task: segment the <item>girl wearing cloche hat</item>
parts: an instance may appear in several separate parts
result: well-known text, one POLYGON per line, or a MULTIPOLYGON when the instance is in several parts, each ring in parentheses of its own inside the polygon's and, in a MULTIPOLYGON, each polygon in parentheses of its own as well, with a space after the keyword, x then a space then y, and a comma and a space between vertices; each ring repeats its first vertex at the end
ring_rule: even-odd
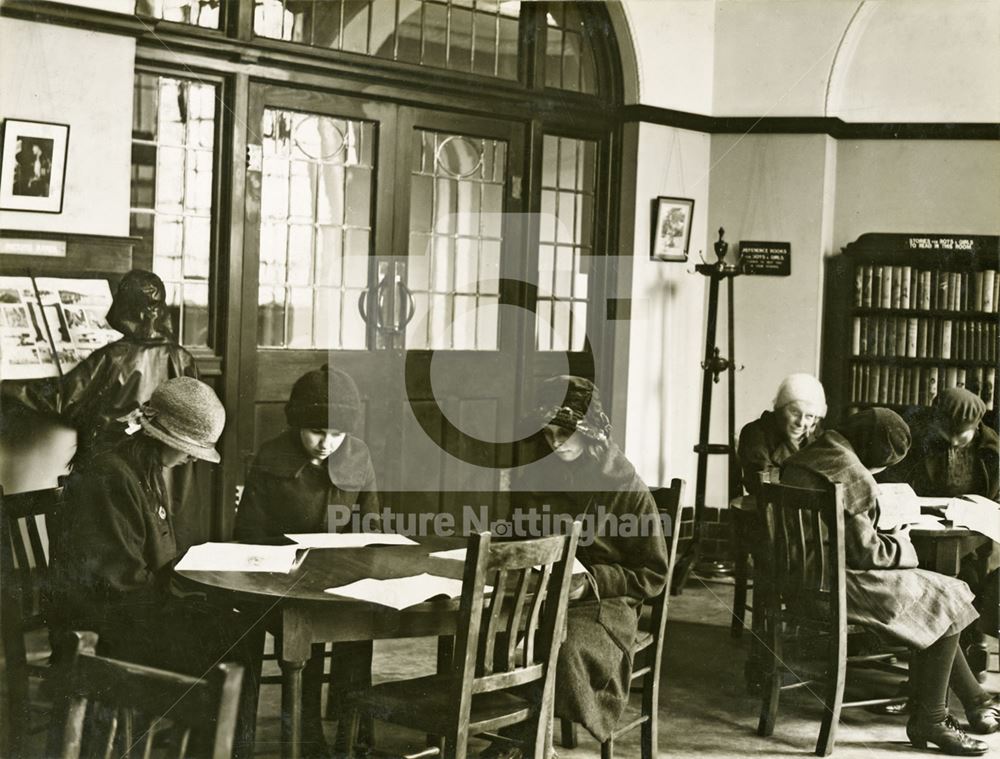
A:
MULTIPOLYGON (((363 525, 377 529, 379 508, 375 474, 368 447, 354 434, 361 408, 360 394, 352 378, 342 370, 327 365, 302 375, 294 384, 284 411, 289 429, 263 444, 252 462, 236 517, 235 538, 247 542, 265 542, 282 539, 285 534, 329 532, 334 530, 333 509, 346 513, 354 508, 363 525)), ((303 712, 302 745, 304 756, 325 756, 328 752, 323 732, 320 707, 324 657, 324 644, 317 644, 303 672, 303 712)), ((350 689, 371 685, 372 642, 334 644, 331 656, 332 665, 331 700, 335 703, 350 689)))
POLYGON ((249 625, 238 614, 172 593, 169 568, 179 556, 170 501, 165 488, 165 475, 173 468, 195 459, 216 463, 221 459, 215 447, 225 425, 225 410, 211 387, 193 378, 179 377, 160 383, 146 403, 123 419, 126 434, 115 444, 96 452, 83 467, 75 468, 65 483, 65 524, 51 534, 52 591, 44 606, 47 620, 56 642, 62 630, 95 630, 99 636, 99 652, 111 657, 201 677, 221 658, 245 665, 236 739, 238 756, 252 751, 257 688, 256 650, 263 643, 263 632, 248 634, 249 625))

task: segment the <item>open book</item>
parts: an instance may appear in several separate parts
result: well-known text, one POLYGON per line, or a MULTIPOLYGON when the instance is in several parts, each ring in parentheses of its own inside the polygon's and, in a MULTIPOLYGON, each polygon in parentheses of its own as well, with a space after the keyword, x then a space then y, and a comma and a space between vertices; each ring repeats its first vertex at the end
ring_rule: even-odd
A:
POLYGON ((423 573, 413 576, 380 580, 367 578, 343 586, 327 588, 325 592, 334 595, 357 599, 401 610, 428 600, 437 596, 456 598, 460 596, 462 591, 462 581, 460 580, 423 573))
POLYGON ((206 571, 291 573, 302 563, 309 549, 299 545, 272 546, 231 543, 214 543, 210 542, 190 547, 175 569, 182 571, 206 571))
POLYGON ((315 548, 354 548, 372 545, 418 545, 415 541, 406 536, 392 533, 308 533, 306 534, 286 534, 285 536, 300 546, 315 548))

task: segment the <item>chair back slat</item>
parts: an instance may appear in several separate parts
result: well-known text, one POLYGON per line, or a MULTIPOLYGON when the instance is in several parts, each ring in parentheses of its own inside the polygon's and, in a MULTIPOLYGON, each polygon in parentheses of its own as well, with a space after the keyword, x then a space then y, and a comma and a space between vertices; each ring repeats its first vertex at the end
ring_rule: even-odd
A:
POLYGON ((552 698, 554 683, 554 664, 561 641, 570 584, 572 563, 580 530, 580 524, 575 522, 569 535, 499 543, 494 543, 489 533, 474 535, 469 539, 453 662, 453 676, 461 686, 454 695, 456 702, 450 712, 459 725, 468 724, 472 695, 536 683, 530 690, 536 712, 552 698), (492 593, 484 594, 487 577, 492 580, 492 593), (523 649, 519 657, 515 651, 519 646, 523 649))
POLYGON ((776 602, 787 607, 788 612, 801 621, 814 617, 829 622, 846 619, 846 603, 840 591, 845 581, 843 487, 839 484, 826 491, 806 489, 764 482, 760 491, 770 548, 771 588, 776 595, 776 602))
POLYGON ((61 699, 67 706, 61 745, 61 759, 79 759, 85 734, 89 745, 103 745, 104 756, 131 756, 132 749, 143 743, 143 756, 150 756, 156 730, 164 718, 187 733, 180 743, 181 757, 188 746, 191 732, 199 733, 203 747, 210 747, 212 759, 231 757, 236 721, 237 702, 243 675, 242 666, 219 664, 205 677, 197 678, 97 656, 94 652, 97 638, 94 633, 73 633, 66 678, 62 684, 61 699), (148 728, 137 738, 134 734, 133 725, 136 714, 148 728))

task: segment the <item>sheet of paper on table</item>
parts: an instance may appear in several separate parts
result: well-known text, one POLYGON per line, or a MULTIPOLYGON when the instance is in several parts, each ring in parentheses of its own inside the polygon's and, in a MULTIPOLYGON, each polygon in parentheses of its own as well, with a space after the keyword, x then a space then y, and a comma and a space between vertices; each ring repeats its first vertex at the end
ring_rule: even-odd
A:
POLYGON ((877 500, 879 508, 878 526, 879 530, 890 530, 901 525, 913 523, 921 518, 921 504, 911 486, 905 483, 879 483, 878 488, 878 495, 877 500))
MULTIPOLYGON (((448 550, 431 552, 428 556, 439 558, 454 560, 464 562, 466 557, 466 553, 467 549, 463 548, 448 550)), ((578 559, 574 558, 571 574, 587 574, 587 569, 578 559)))
POLYGON ((285 536, 299 545, 314 548, 350 548, 363 547, 371 545, 418 545, 415 541, 406 536, 392 533, 310 533, 306 534, 286 534, 285 536))
POLYGON ((951 499, 945 513, 947 519, 957 526, 966 527, 990 538, 995 542, 1000 542, 1000 504, 982 496, 976 495, 966 495, 951 499))
POLYGON ((357 599, 386 606, 399 610, 407 608, 441 595, 451 598, 460 597, 462 590, 462 581, 460 580, 423 573, 413 576, 380 580, 367 578, 343 586, 327 588, 325 593, 357 599))
POLYGON ((921 514, 912 521, 907 523, 910 528, 917 529, 942 529, 946 527, 943 519, 929 514, 921 514))
POLYGON ((185 571, 214 571, 290 573, 300 565, 308 551, 308 547, 297 545, 280 546, 209 542, 190 547, 175 569, 185 571))

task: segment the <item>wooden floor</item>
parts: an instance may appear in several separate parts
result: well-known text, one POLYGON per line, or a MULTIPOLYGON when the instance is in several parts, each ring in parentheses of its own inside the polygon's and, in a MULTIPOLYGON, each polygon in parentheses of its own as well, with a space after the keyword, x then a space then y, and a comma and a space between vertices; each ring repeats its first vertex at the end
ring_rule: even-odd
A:
MULTIPOLYGON (((683 594, 670 600, 660 712, 660 755, 666 757, 701 756, 716 759, 739 759, 750 756, 812 756, 818 731, 821 704, 803 688, 792 691, 783 699, 775 735, 767 739, 755 736, 759 700, 745 694, 742 672, 747 638, 736 642, 729 637, 731 585, 693 580, 683 594)), ((834 755, 838 759, 928 755, 910 748, 904 734, 905 717, 888 717, 861 710, 845 710, 834 755)), ((433 640, 377 643, 374 674, 378 680, 423 675, 433 671, 433 640)), ((279 687, 269 685, 262 689, 256 757, 275 759, 279 756, 279 687)), ((379 745, 399 751, 423 747, 424 736, 379 725, 377 732, 379 745)), ((556 747, 560 759, 592 759, 600 755, 598 743, 581 729, 579 746, 573 750, 556 747)), ((849 687, 891 693, 899 683, 879 674, 876 681, 849 683, 849 687)), ((616 744, 616 757, 638 759, 638 732, 616 744)), ((993 752, 1000 757, 1000 733, 985 737, 993 752)), ((987 688, 1000 690, 1000 674, 990 673, 987 688)), ((336 723, 327 723, 327 735, 332 741, 336 723)), ((955 716, 964 721, 960 709, 955 716)))

